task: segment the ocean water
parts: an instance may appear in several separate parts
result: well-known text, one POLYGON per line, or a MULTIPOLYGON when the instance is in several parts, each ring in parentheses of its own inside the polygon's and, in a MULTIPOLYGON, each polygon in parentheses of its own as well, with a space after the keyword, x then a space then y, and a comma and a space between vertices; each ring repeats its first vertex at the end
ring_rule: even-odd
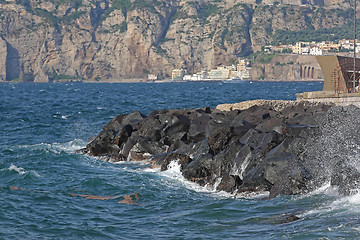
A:
POLYGON ((18 83, 0 84, 0 239, 360 239, 360 194, 348 197, 338 196, 335 190, 326 185, 310 194, 299 196, 282 196, 269 200, 261 200, 267 193, 234 197, 222 192, 218 193, 209 188, 199 186, 183 179, 176 163, 172 163, 167 171, 161 172, 157 169, 151 169, 144 163, 127 162, 116 164, 103 162, 96 158, 74 153, 78 149, 86 145, 87 139, 97 134, 107 122, 120 113, 129 113, 136 109, 146 114, 156 109, 214 107, 219 104, 256 99, 278 99, 293 100, 297 92, 321 90, 322 82, 265 82, 248 82, 237 84, 204 83, 124 84, 34 84, 18 83), (280 225, 281 219, 292 213, 301 218, 297 221, 280 225), (125 196, 133 194, 134 205, 121 203, 125 196))

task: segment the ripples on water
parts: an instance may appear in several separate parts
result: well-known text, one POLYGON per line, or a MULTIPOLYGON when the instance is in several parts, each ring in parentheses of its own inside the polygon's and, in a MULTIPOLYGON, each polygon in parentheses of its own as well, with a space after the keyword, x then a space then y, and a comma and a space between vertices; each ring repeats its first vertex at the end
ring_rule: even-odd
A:
POLYGON ((188 84, 2 84, 0 91, 0 183, 0 200, 1 204, 0 225, 0 238, 9 239, 138 239, 221 239, 260 239, 314 239, 325 237, 332 239, 345 238, 349 239, 358 237, 360 228, 360 195, 340 197, 328 185, 306 196, 279 197, 271 200, 260 200, 264 195, 235 197, 225 193, 215 193, 212 189, 204 188, 183 179, 175 162, 167 172, 149 168, 145 163, 130 163, 110 164, 91 157, 72 153, 77 149, 85 146, 88 138, 98 133, 107 122, 118 114, 139 110, 146 114, 156 109, 168 108, 194 108, 261 98, 270 99, 294 99, 296 92, 320 90, 323 83, 254 83, 239 84, 200 83, 188 84), (119 203, 123 196, 139 193, 138 205, 127 205, 119 203), (301 217, 300 221, 279 225, 280 220, 287 214, 295 214, 301 217), (86 199, 80 195, 120 196, 116 199, 102 200, 86 199))

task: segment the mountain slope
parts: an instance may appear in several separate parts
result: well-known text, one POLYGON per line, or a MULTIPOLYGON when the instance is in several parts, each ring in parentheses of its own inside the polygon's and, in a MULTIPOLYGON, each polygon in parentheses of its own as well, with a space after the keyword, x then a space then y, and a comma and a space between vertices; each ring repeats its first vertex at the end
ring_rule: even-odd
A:
POLYGON ((294 31, 342 26, 352 20, 351 12, 346 10, 350 5, 345 1, 319 1, 306 6, 300 6, 301 2, 290 5, 282 5, 277 2, 265 1, 259 4, 251 0, 207 0, 192 1, 158 0, 63 0, 40 1, 36 0, 0 0, 0 80, 17 80, 42 82, 65 79, 110 80, 117 80, 126 78, 143 77, 150 73, 166 77, 175 68, 183 68, 190 72, 210 69, 222 64, 228 64, 241 56, 245 56, 260 49, 263 45, 271 43, 280 30, 294 31), (334 8, 345 5, 345 9, 334 8))

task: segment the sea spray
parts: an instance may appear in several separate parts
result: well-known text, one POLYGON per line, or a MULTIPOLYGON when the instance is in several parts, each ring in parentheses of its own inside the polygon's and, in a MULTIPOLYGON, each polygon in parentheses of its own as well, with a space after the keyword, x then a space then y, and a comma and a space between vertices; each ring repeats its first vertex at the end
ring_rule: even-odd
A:
POLYGON ((360 149, 358 145, 360 141, 360 115, 360 109, 353 106, 346 107, 335 107, 329 110, 326 115, 320 115, 317 119, 319 123, 319 128, 314 135, 307 138, 307 141, 304 147, 305 151, 300 155, 305 165, 311 172, 314 177, 313 182, 315 186, 319 187, 330 181, 331 177, 340 169, 336 168, 340 163, 342 167, 350 166, 360 170, 360 149))

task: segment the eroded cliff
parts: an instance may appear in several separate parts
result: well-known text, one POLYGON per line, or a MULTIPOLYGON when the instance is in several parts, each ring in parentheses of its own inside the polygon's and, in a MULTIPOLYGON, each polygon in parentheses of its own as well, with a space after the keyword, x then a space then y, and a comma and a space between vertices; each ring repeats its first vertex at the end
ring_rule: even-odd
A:
POLYGON ((299 30, 307 27, 320 28, 344 25, 352 19, 348 15, 334 16, 332 6, 338 6, 327 1, 310 6, 284 5, 248 0, 231 0, 221 1, 215 0, 183 1, 153 0, 78 0, 74 1, 64 0, 41 1, 37 0, 0 0, 0 81, 18 80, 42 82, 65 79, 106 80, 118 81, 125 78, 144 77, 150 72, 166 78, 174 68, 183 68, 190 72, 210 69, 223 64, 228 64, 240 56, 245 56, 271 42, 278 30, 299 30), (317 8, 319 4, 329 8, 317 8))

